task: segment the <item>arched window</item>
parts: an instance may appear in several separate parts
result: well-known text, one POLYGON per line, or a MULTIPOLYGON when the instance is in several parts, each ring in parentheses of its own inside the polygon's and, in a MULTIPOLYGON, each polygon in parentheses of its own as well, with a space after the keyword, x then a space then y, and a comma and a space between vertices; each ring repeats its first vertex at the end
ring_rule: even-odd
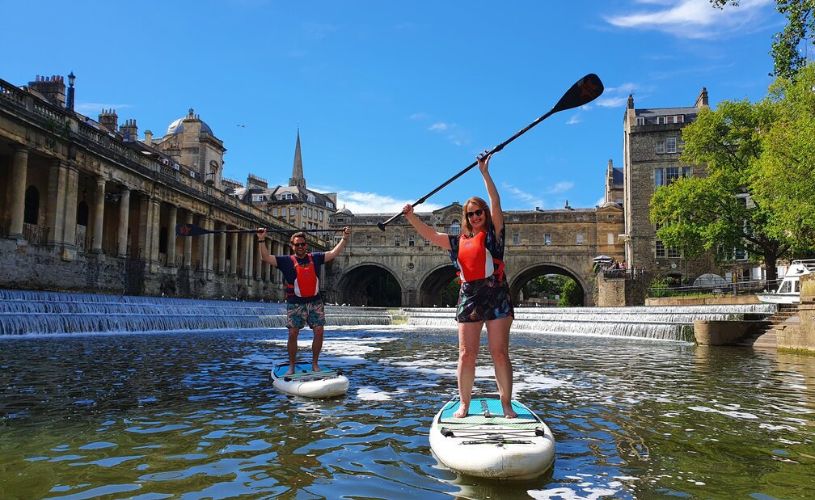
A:
POLYGON ((77 207, 76 218, 76 224, 87 227, 89 218, 89 210, 88 205, 84 200, 79 203, 77 207))
POLYGON ((449 228, 449 234, 455 236, 460 234, 461 230, 461 225, 459 221, 457 220, 453 220, 449 228))
POLYGON ((38 223, 39 207, 39 193, 36 187, 30 185, 26 190, 25 194, 24 209, 24 223, 35 225, 38 223))

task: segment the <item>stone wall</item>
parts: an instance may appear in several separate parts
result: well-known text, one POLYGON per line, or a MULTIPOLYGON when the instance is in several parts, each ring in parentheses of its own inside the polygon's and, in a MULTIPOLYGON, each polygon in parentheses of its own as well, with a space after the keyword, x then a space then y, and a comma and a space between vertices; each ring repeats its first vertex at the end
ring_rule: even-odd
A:
POLYGON ((808 352, 815 354, 815 274, 801 276, 801 302, 798 313, 799 321, 798 325, 789 325, 778 332, 778 348, 783 349, 796 350, 808 352))

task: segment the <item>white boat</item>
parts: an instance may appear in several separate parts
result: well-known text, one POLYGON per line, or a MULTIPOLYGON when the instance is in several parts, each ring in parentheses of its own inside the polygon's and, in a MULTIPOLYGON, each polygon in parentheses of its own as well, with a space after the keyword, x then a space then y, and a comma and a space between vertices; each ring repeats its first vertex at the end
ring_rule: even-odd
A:
POLYGON ((475 397, 471 400, 468 416, 461 418, 454 417, 454 413, 461 402, 456 398, 444 405, 435 417, 431 425, 429 439, 432 452, 443 466, 466 475, 485 478, 507 480, 523 480, 539 477, 551 468, 555 458, 555 440, 549 427, 526 406, 513 399, 512 406, 517 418, 504 418, 500 400, 496 397, 475 397))
POLYGON ((788 269, 778 288, 775 292, 756 294, 760 301, 765 303, 786 304, 796 304, 800 303, 800 280, 801 276, 812 274, 815 270, 815 259, 804 259, 800 260, 793 260, 788 269))

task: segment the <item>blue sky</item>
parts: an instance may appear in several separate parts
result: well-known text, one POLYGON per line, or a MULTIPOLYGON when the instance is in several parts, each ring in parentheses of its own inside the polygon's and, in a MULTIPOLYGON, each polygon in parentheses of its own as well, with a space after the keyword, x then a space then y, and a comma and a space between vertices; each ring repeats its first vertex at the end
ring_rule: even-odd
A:
MULTIPOLYGON (((497 145, 550 109, 571 85, 586 73, 598 73, 607 91, 591 105, 553 115, 494 157, 491 170, 507 210, 562 208, 566 200, 574 207, 593 207, 602 199, 607 161, 622 166, 622 120, 627 96, 633 93, 636 107, 692 106, 702 86, 707 87, 713 107, 721 100, 762 99, 771 80, 770 40, 784 25, 771 0, 742 0, 740 8, 712 9, 707 0, 435 1, 336 0, 287 2, 272 0, 171 1, 118 2, 76 0, 72 2, 3 2, 4 23, 0 43, 6 50, 0 66, 0 78, 22 86, 37 75, 76 74, 76 109, 95 119, 102 108, 115 108, 121 121, 136 118, 141 136, 146 129, 161 137, 170 123, 193 108, 226 145, 225 176, 243 182, 250 172, 278 185, 289 183, 296 135, 300 129, 305 176, 312 190, 339 192, 339 204, 357 212, 393 212, 427 193, 472 162, 477 152, 497 145)), ((475 168, 416 208, 425 211, 486 192, 475 168)))

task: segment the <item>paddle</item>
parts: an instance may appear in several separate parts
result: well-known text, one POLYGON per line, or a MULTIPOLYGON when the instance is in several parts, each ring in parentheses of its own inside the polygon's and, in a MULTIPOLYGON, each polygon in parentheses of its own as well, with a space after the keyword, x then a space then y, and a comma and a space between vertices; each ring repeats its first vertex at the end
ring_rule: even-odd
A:
MULTIPOLYGON (((203 228, 196 224, 176 224, 176 236, 197 236, 209 234, 230 233, 256 233, 258 229, 216 229, 212 230, 203 228)), ((331 233, 341 231, 344 229, 330 229, 300 230, 296 229, 288 230, 274 229, 266 228, 267 232, 291 235, 297 232, 312 233, 331 233)))
MULTIPOLYGON (((588 74, 579 80, 566 92, 552 109, 538 118, 515 134, 486 153, 488 155, 501 151, 504 147, 553 114, 565 110, 581 106, 590 102, 602 94, 604 88, 602 82, 596 74, 588 74)), ((414 207, 424 202, 431 196, 477 165, 476 160, 465 168, 436 188, 422 197, 413 204, 414 207)), ((387 220, 377 224, 380 230, 384 231, 387 224, 404 214, 400 212, 387 220)))

